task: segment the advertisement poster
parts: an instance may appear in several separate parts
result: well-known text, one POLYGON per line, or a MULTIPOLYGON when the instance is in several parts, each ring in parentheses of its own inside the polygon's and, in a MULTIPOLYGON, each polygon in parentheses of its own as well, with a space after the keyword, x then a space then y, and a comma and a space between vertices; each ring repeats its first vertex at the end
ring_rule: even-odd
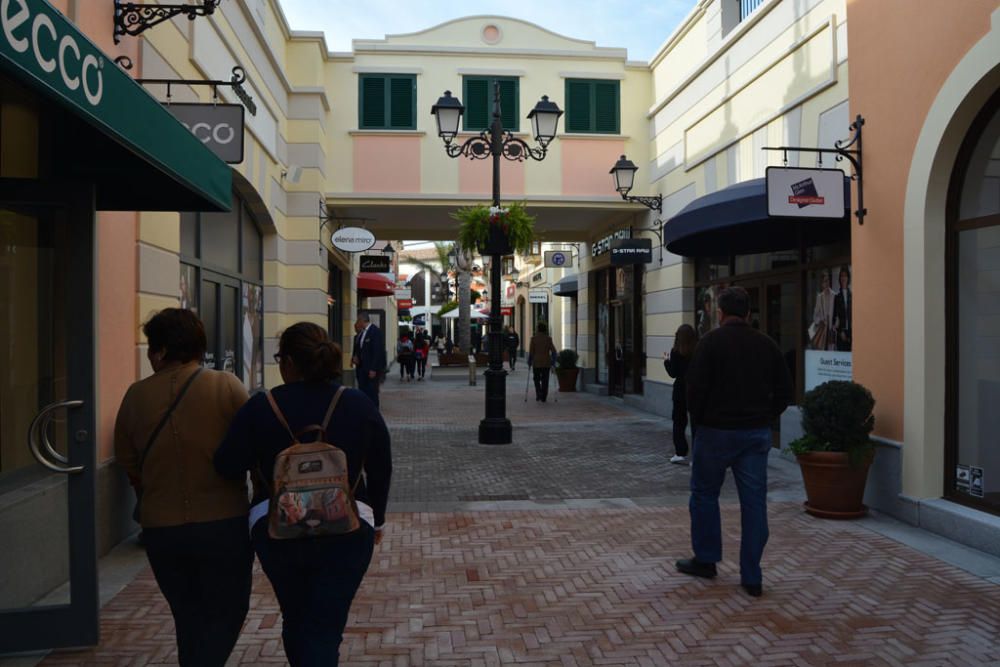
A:
POLYGON ((198 303, 198 298, 197 267, 181 263, 180 268, 179 299, 180 303, 180 308, 191 310, 197 314, 199 312, 198 303))
POLYGON ((696 306, 696 320, 695 324, 697 333, 699 338, 703 337, 707 333, 720 325, 716 300, 719 293, 728 286, 725 282, 721 284, 705 287, 698 292, 696 306))
POLYGON ((852 381, 853 295, 851 284, 851 265, 841 265, 810 272, 807 281, 807 293, 809 297, 806 313, 805 391, 831 380, 852 381))
POLYGON ((242 341, 243 345, 242 354, 243 377, 245 385, 249 392, 264 386, 263 374, 262 328, 263 322, 262 299, 262 290, 261 286, 249 283, 242 283, 242 341))

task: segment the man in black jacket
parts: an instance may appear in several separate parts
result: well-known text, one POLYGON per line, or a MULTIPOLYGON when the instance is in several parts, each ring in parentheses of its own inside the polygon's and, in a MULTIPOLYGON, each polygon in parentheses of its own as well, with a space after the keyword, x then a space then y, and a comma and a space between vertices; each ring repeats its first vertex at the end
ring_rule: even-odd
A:
POLYGON ((716 563, 722 558, 721 521, 718 499, 727 468, 732 468, 739 493, 741 512, 741 538, 740 561, 741 585, 749 595, 756 597, 762 594, 762 576, 760 562, 768 536, 766 509, 767 460, 771 445, 771 425, 792 400, 792 381, 781 352, 775 342, 749 325, 749 296, 742 287, 731 287, 722 291, 717 300, 721 326, 705 335, 696 348, 687 373, 688 404, 696 429, 692 460, 690 510, 694 557, 677 561, 676 566, 681 573, 710 578, 717 575, 716 563))
POLYGON ((382 374, 387 366, 385 344, 381 330, 371 322, 368 313, 360 312, 354 326, 356 333, 353 346, 352 361, 356 374, 358 389, 367 395, 378 408, 379 405, 379 390, 382 374))

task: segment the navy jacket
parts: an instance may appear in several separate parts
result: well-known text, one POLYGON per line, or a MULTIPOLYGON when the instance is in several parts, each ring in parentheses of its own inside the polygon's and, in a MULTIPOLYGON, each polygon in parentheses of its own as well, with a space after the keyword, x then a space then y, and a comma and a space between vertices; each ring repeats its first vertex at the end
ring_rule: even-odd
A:
POLYGON ((384 372, 387 366, 385 343, 382 332, 375 324, 371 324, 364 339, 363 345, 359 347, 359 343, 362 334, 356 334, 353 346, 353 353, 360 361, 356 371, 359 375, 363 374, 367 376, 368 371, 384 372))
MULTIPOLYGON (((342 449, 347 455, 350 481, 353 486, 363 467, 367 476, 357 486, 356 499, 373 507, 376 527, 384 523, 392 470, 389 432, 377 408, 362 392, 350 388, 345 390, 332 416, 325 441, 342 449)), ((264 393, 260 392, 252 397, 239 411, 231 423, 228 433, 214 456, 215 468, 220 475, 232 479, 243 479, 247 471, 259 471, 265 479, 265 489, 255 482, 253 505, 259 503, 270 495, 275 460, 279 452, 291 445, 291 437, 277 420, 264 393)), ((293 432, 297 433, 307 426, 320 423, 339 385, 334 383, 314 382, 297 382, 276 387, 272 393, 293 432)))

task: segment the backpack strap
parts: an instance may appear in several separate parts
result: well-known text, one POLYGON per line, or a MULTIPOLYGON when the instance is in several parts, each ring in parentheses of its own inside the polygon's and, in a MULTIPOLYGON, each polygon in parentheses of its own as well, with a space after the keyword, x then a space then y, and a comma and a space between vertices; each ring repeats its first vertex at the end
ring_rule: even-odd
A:
POLYGON ((267 399, 275 415, 279 422, 285 429, 293 440, 293 443, 298 443, 298 440, 296 436, 290 428, 285 417, 274 399, 273 394, 269 391, 265 391, 267 399))
POLYGON ((324 436, 335 409, 340 399, 346 388, 345 386, 341 385, 336 392, 327 410, 324 418, 321 424, 324 434, 324 436))

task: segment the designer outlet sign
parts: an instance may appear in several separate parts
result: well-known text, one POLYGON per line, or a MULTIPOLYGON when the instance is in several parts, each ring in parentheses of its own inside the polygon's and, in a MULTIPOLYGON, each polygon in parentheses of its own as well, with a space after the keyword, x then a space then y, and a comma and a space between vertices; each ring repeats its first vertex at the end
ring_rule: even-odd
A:
POLYGON ((773 217, 798 217, 839 219, 845 217, 845 191, 850 192, 845 184, 845 173, 838 169, 807 169, 776 167, 769 167, 766 171, 766 185, 768 205, 768 214, 773 217))

